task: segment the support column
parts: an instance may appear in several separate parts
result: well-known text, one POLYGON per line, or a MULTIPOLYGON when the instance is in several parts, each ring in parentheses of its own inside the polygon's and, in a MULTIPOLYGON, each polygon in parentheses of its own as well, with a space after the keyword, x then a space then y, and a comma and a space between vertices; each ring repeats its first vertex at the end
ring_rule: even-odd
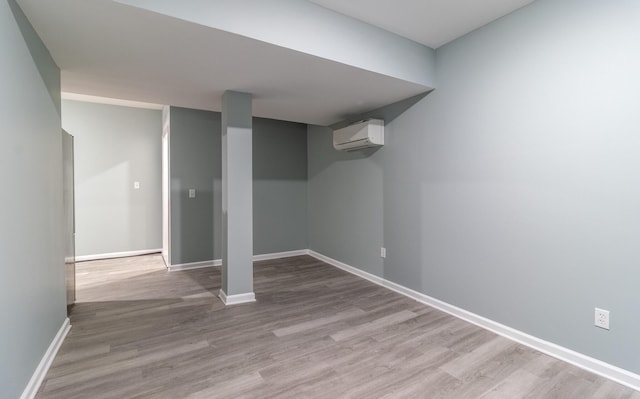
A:
POLYGON ((253 289, 253 207, 252 142, 252 94, 227 91, 222 96, 222 274, 222 285, 219 296, 225 305, 229 305, 256 301, 253 289))

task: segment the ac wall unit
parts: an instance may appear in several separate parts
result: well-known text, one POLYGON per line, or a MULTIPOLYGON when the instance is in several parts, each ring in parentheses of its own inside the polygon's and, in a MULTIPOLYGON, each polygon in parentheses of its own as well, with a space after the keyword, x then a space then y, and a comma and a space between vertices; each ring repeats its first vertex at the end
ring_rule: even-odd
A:
POLYGON ((333 145, 336 150, 340 150, 353 151, 370 147, 384 146, 384 121, 379 119, 369 119, 360 121, 341 129, 334 130, 333 135, 333 145))

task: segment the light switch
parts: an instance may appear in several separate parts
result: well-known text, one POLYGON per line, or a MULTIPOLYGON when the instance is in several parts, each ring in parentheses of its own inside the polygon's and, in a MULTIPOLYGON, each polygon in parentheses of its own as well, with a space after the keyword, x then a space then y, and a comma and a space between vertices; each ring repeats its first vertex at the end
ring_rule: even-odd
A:
POLYGON ((189 188, 188 193, 189 198, 195 198, 196 196, 196 190, 194 189, 190 189, 189 188))
POLYGON ((134 183, 134 189, 140 189, 140 182, 136 181, 134 183))

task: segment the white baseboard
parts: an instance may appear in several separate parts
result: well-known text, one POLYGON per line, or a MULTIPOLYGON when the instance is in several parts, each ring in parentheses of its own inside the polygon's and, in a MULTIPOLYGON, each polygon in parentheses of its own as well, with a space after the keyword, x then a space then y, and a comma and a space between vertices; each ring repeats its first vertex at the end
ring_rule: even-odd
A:
POLYGON ((640 375, 634 373, 583 354, 536 337, 491 320, 468 311, 387 280, 356 268, 311 250, 307 254, 317 259, 343 270, 406 296, 424 304, 440 310, 461 319, 551 356, 634 389, 640 391, 640 375))
POLYGON ((246 293, 243 294, 227 295, 221 288, 219 292, 219 297, 226 306, 247 303, 255 302, 256 301, 254 292, 246 293))
POLYGON ((221 259, 211 260, 199 262, 186 263, 182 264, 169 265, 167 268, 170 272, 190 270, 204 268, 221 266, 221 259))
POLYGON ((41 360, 20 398, 23 399, 33 399, 36 395, 58 351, 71 327, 69 318, 65 318, 63 323, 41 360))
POLYGON ((108 253, 90 255, 75 256, 75 261, 78 262, 96 260, 116 258, 135 256, 153 254, 157 253, 161 253, 162 249, 149 249, 143 250, 120 252, 108 253))
MULTIPOLYGON (((219 259, 205 261, 172 265, 167 266, 169 271, 180 271, 210 267, 218 267, 222 265, 222 260, 219 259)), ((254 255, 253 257, 253 261, 259 261, 277 259, 305 255, 309 255, 309 250, 303 249, 304 250, 299 250, 266 254, 254 255)))
POLYGON ((302 250, 298 250, 282 252, 273 253, 256 255, 253 256, 253 261, 260 261, 267 260, 278 259, 297 256, 308 255, 310 250, 304 249, 302 250))

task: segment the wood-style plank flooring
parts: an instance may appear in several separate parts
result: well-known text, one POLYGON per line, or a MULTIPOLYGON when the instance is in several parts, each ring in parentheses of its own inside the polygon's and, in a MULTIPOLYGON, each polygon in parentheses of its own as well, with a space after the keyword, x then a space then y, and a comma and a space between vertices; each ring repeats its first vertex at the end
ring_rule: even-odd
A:
POLYGON ((71 313, 72 327, 42 385, 37 398, 452 398, 621 398, 640 399, 639 393, 508 340, 306 256, 258 262, 254 266, 256 303, 225 307, 216 296, 220 286, 220 269, 210 268, 168 273, 158 255, 78 263, 77 268, 77 303, 71 313))

